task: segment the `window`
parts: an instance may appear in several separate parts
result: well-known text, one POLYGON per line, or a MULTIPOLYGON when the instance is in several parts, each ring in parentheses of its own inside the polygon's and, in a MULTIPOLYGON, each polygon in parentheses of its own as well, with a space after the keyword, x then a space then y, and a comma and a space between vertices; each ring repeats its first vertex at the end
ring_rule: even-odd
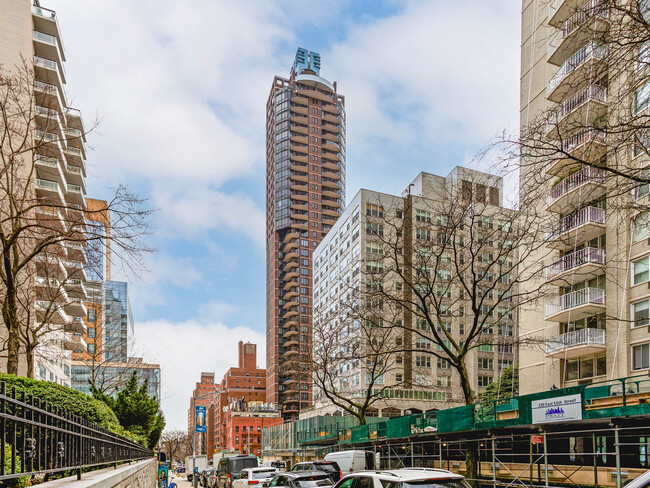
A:
POLYGON ((632 312, 634 320, 632 327, 638 327, 644 326, 650 324, 650 300, 646 299, 632 304, 632 312))
POLYGON ((384 218, 384 210, 383 206, 367 203, 366 204, 366 215, 369 216, 384 218))
POLYGON ((416 356, 416 366, 419 367, 427 367, 427 368, 431 367, 431 357, 429 356, 416 356))
POLYGON ((440 358, 438 358, 437 361, 437 368, 440 369, 451 369, 451 365, 450 364, 447 360, 440 358))
POLYGON ((647 108, 650 101, 650 83, 646 83, 635 91, 634 96, 634 105, 633 109, 635 115, 647 108))
POLYGON ((366 272, 372 273, 375 272, 382 272, 383 270, 383 262, 379 261, 366 261, 366 272))
POLYGON ((88 311, 87 317, 88 322, 96 322, 96 310, 90 309, 88 311))
POLYGON ((489 376, 483 376, 479 375, 478 378, 478 386, 481 387, 486 387, 491 383, 493 382, 493 377, 489 376))
POLYGON ((422 240, 430 240, 431 238, 431 234, 429 230, 427 229, 420 228, 416 228, 416 238, 422 240))
POLYGON ((491 344, 481 344, 480 346, 479 344, 478 350, 482 352, 493 352, 493 345, 491 344))
POLYGON ((451 386, 451 377, 449 376, 437 376, 437 386, 442 387, 447 387, 451 386))
POLYGON ((602 376, 606 375, 606 359, 605 355, 600 355, 598 356, 590 356, 582 357, 566 361, 566 371, 565 376, 568 381, 589 378, 596 376, 602 376))
POLYGON ((95 352, 95 344, 91 343, 90 342, 87 346, 88 348, 88 352, 92 354, 95 352))
POLYGON ((88 330, 88 337, 90 338, 94 338, 96 333, 96 328, 94 327, 89 327, 88 330))
POLYGON ((427 211, 421 210, 416 210, 416 221, 430 223, 431 221, 431 213, 427 211))
POLYGON ((402 382, 403 380, 403 374, 395 374, 395 378, 396 382, 402 382))
POLYGON ((649 277, 649 256, 646 256, 637 260, 633 264, 633 285, 635 285, 648 281, 649 277))
POLYGON ((368 222, 366 224, 366 233, 368 234, 372 234, 382 236, 384 235, 384 225, 368 222))
POLYGON ((379 254, 383 255, 384 253, 384 249, 383 244, 376 242, 367 242, 366 245, 366 252, 372 254, 379 254))
POLYGON ((633 223, 633 242, 638 242, 649 237, 650 237, 650 224, 649 220, 650 214, 650 210, 642 213, 637 216, 633 223))
POLYGON ((646 343, 632 347, 632 369, 635 370, 647 369, 650 368, 650 344, 646 343))
POLYGON ((478 368, 480 369, 493 370, 493 359, 491 358, 483 358, 479 357, 478 360, 478 368))

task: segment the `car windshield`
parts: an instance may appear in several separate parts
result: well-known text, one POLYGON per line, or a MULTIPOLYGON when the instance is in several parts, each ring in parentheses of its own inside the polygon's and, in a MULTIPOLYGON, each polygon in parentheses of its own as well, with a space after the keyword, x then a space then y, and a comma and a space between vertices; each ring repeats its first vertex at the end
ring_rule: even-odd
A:
POLYGON ((327 478, 311 478, 307 479, 298 479, 293 482, 293 486, 300 488, 310 488, 326 486, 330 486, 332 485, 331 481, 327 478))
POLYGON ((270 469, 268 470, 253 471, 252 474, 252 479, 255 480, 263 479, 267 478, 271 478, 276 474, 276 470, 274 469, 270 469))
POLYGON ((314 468, 324 472, 331 473, 340 471, 333 465, 331 464, 325 464, 315 463, 314 468))
POLYGON ((409 482, 405 482, 401 483, 401 488, 468 488, 468 486, 463 480, 455 479, 432 479, 428 480, 409 482))

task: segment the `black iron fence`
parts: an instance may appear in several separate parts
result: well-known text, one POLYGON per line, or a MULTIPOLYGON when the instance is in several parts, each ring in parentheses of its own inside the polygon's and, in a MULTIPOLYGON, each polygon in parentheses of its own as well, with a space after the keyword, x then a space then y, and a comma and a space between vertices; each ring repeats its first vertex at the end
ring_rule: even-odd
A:
POLYGON ((75 471, 79 479, 84 468, 112 465, 122 462, 150 458, 154 456, 153 452, 137 443, 113 433, 95 424, 23 392, 17 394, 15 386, 7 391, 5 382, 0 382, 0 481, 19 477, 67 471, 75 471))

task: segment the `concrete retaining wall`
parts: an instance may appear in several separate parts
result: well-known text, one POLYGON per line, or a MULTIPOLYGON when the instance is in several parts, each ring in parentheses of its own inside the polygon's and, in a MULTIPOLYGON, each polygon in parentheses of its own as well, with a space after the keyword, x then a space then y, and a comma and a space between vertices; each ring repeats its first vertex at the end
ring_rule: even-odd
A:
POLYGON ((37 485, 40 488, 152 488, 156 488, 157 466, 156 458, 128 464, 121 465, 116 468, 108 468, 83 474, 81 480, 77 480, 76 476, 52 481, 37 485))

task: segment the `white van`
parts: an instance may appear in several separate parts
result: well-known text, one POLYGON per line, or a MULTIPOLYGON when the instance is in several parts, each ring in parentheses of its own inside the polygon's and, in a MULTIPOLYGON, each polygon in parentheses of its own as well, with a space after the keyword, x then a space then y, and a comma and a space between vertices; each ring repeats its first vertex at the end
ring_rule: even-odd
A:
POLYGON ((324 461, 332 461, 337 463, 343 475, 358 471, 369 470, 375 470, 379 469, 379 453, 375 453, 371 451, 355 450, 349 450, 329 453, 324 457, 324 461))

